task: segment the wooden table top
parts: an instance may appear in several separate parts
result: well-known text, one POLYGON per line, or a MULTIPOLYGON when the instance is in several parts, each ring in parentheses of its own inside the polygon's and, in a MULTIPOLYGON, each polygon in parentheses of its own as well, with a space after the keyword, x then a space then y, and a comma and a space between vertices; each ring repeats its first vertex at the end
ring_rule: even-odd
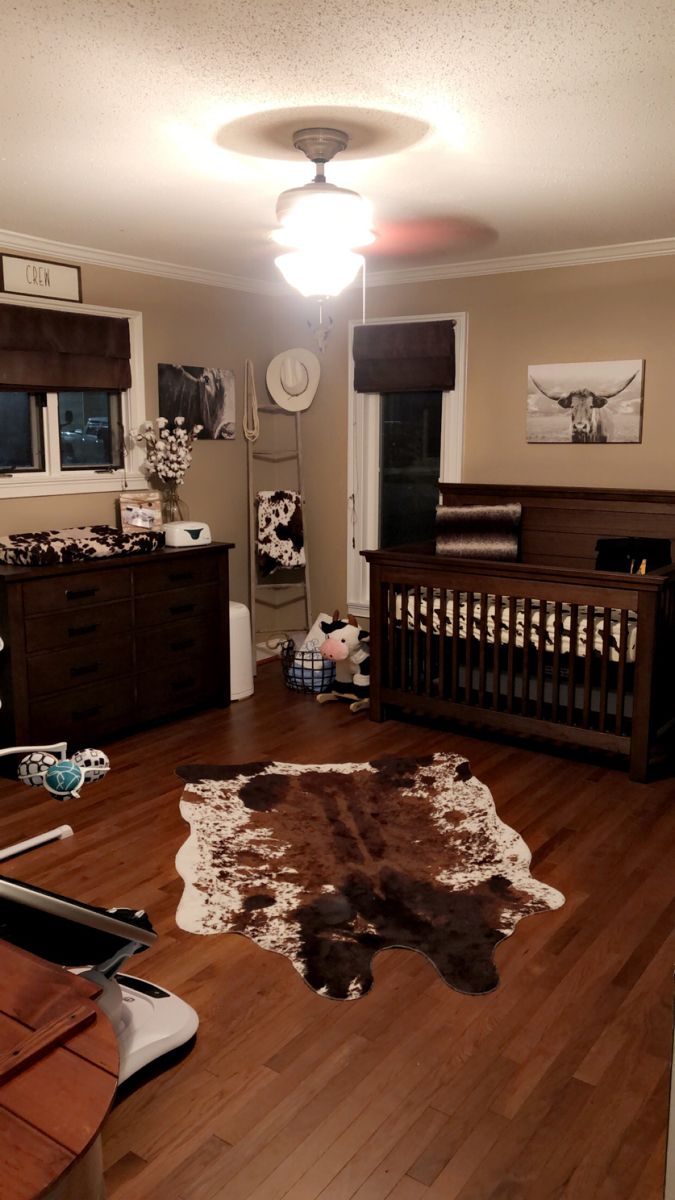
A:
POLYGON ((37 1031, 81 1008, 94 1009, 92 1020, 62 1044, 47 1049, 29 1065, 0 1080, 0 1174, 3 1200, 36 1200, 60 1179, 92 1144, 109 1109, 116 1091, 119 1063, 113 1026, 93 1001, 101 991, 94 984, 0 940, 0 1059, 6 1062, 7 1055, 17 1051, 37 1031))

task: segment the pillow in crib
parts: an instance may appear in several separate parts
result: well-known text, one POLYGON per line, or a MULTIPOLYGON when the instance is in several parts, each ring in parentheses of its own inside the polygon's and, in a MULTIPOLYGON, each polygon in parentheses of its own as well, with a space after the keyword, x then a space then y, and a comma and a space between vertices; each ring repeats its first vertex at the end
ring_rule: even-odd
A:
POLYGON ((519 552, 519 535, 522 513, 520 502, 500 505, 481 505, 439 506, 436 511, 436 554, 455 557, 475 558, 504 561, 517 561, 519 552))
POLYGON ((644 574, 661 567, 671 565, 671 539, 663 538, 633 537, 618 537, 616 538, 600 538, 596 543, 596 570, 602 570, 634 574, 644 574))

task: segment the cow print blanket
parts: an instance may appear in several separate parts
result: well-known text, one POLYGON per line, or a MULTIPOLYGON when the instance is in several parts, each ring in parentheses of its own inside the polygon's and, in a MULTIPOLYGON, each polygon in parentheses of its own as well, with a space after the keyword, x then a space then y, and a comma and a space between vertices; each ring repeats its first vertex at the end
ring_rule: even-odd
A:
POLYGON ((175 860, 185 885, 176 920, 181 929, 197 934, 236 933, 247 935, 264 948, 285 954, 306 982, 322 995, 349 1000, 364 995, 372 987, 372 959, 379 950, 396 946, 420 951, 432 961, 445 981, 459 991, 474 994, 488 992, 499 984, 493 951, 525 915, 561 907, 564 896, 530 876, 530 852, 521 837, 498 819, 490 791, 473 776, 468 762, 455 754, 441 753, 418 759, 384 759, 361 764, 300 765, 274 762, 227 766, 190 765, 177 771, 186 783, 180 809, 192 832, 175 860))
POLYGON ((300 494, 294 491, 279 490, 275 491, 262 491, 257 493, 258 534, 257 543, 258 564, 262 577, 268 576, 279 568, 291 568, 305 565, 302 501, 300 494))

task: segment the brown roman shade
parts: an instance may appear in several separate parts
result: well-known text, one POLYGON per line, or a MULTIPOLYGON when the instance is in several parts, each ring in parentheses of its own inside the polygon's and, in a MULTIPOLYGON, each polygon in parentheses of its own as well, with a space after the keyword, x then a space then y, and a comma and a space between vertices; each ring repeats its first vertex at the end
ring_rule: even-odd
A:
POLYGON ((124 390, 131 385, 129 323, 124 319, 5 304, 0 304, 0 388, 7 390, 83 389, 124 390))
POLYGON ((353 347, 354 363, 354 387, 357 392, 374 393, 452 390, 455 384, 455 352, 454 321, 450 320, 415 322, 357 326, 354 331, 353 347))

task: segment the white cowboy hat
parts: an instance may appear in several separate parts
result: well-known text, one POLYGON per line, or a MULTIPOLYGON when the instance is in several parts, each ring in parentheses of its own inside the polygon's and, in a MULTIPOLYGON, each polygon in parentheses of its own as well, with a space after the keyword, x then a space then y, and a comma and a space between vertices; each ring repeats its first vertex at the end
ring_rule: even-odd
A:
POLYGON ((300 412, 308 408, 312 401, 316 392, 320 375, 320 366, 318 358, 311 352, 302 348, 293 348, 279 354, 272 359, 267 369, 266 380, 269 392, 275 402, 281 407, 292 412, 300 412))

